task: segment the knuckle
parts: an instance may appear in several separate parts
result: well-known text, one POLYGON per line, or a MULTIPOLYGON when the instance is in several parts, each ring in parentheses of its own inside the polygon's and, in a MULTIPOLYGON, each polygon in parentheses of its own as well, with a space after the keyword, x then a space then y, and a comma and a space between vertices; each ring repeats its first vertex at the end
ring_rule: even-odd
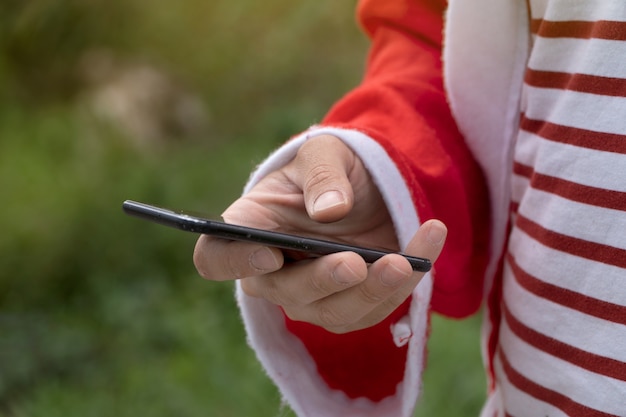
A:
POLYGON ((333 291, 329 286, 326 280, 322 279, 315 274, 310 274, 307 278, 309 288, 310 288, 313 293, 319 296, 323 296, 331 294, 333 291))
POLYGON ((230 256, 230 254, 226 254, 224 259, 226 268, 225 274, 236 279, 240 279, 245 277, 241 267, 241 260, 237 257, 230 256))
POLYGON ((380 303, 380 310, 389 313, 393 311, 397 308, 408 298, 410 294, 395 293, 391 296, 380 303))
POLYGON ((268 287, 266 292, 268 300, 282 307, 296 307, 302 304, 297 300, 299 299, 283 289, 278 287, 276 284, 272 283, 268 287))
POLYGON ((307 177, 304 184, 304 188, 307 189, 317 188, 333 182, 335 178, 335 169, 332 165, 320 163, 312 167, 308 173, 307 177))
POLYGON ((365 285, 358 286, 359 292, 359 298, 364 302, 368 304, 379 304, 385 300, 385 297, 381 294, 377 292, 372 290, 369 286, 365 285))
POLYGON ((335 309, 323 304, 319 304, 317 310, 317 324, 326 329, 333 332, 338 332, 342 329, 350 325, 350 320, 342 314, 335 309))
POLYGON ((265 276, 261 278, 249 278, 254 280, 255 284, 255 292, 259 298, 260 297, 271 303, 286 308, 295 308, 301 305, 297 297, 296 297, 288 291, 288 287, 279 284, 278 281, 270 277, 265 276))
POLYGON ((270 302, 277 305, 285 305, 281 292, 274 280, 268 277, 264 277, 263 282, 258 284, 257 288, 257 292, 261 295, 261 297, 270 302))

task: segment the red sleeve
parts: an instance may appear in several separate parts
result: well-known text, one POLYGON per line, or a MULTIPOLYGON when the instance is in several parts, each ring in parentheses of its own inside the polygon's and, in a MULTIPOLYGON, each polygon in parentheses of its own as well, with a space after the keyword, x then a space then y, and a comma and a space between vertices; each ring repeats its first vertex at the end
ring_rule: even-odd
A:
MULTIPOLYGON (((457 128, 446 100, 443 84, 441 53, 445 2, 434 0, 361 0, 358 9, 359 20, 372 41, 366 74, 362 83, 334 106, 323 121, 325 125, 360 130, 379 142, 395 162, 409 187, 421 221, 436 217, 447 224, 449 233, 446 245, 436 265, 432 303, 433 310, 452 317, 462 317, 474 313, 482 302, 482 285, 488 245, 488 199, 483 177, 457 128)), ((408 301, 385 321, 369 329, 344 335, 333 335, 313 326, 287 320, 288 329, 302 340, 317 363, 319 372, 331 387, 343 390, 351 397, 365 396, 375 401, 394 394, 397 383, 403 380, 406 349, 396 347, 389 339, 389 325, 407 312, 408 301)))

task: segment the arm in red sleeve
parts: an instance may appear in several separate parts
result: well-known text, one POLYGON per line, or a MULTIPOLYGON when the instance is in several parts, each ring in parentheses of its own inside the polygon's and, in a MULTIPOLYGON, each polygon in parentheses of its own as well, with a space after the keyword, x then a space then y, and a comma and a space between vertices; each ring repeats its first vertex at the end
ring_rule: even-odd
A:
MULTIPOLYGON (((360 22, 371 39, 372 45, 363 82, 334 106, 323 121, 323 125, 361 131, 379 143, 398 167, 410 191, 421 222, 435 217, 445 222, 449 230, 446 246, 435 266, 435 278, 431 305, 433 310, 452 317, 464 317, 476 311, 482 300, 482 283, 487 254, 488 227, 488 196, 482 175, 459 133, 447 102, 443 84, 441 53, 445 1, 393 0, 362 0, 359 5, 358 14, 360 22)), ((314 326, 286 319, 289 330, 303 341, 316 363, 320 374, 331 388, 340 389, 353 398, 364 396, 375 401, 394 394, 397 385, 404 377, 406 349, 396 347, 389 338, 389 326, 408 312, 408 301, 383 322, 369 329, 342 335, 334 335, 314 326)))

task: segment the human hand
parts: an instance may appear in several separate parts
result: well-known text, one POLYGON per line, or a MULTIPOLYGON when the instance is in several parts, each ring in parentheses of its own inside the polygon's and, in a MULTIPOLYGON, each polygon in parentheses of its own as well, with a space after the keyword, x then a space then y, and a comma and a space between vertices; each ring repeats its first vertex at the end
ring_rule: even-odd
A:
MULTIPOLYGON (((251 243, 226 241, 203 235, 198 240, 194 253, 194 262, 200 274, 210 280, 240 279, 243 292, 254 297, 260 297, 281 307, 290 319, 316 324, 336 334, 366 328, 380 322, 406 299, 424 275, 414 272, 406 259, 398 254, 387 255, 368 267, 361 257, 351 251, 290 262, 284 257, 298 258, 297 254, 285 253, 278 249, 251 243)), ((313 138, 304 143, 293 160, 282 168, 266 176, 245 195, 233 203, 223 214, 225 222, 316 237, 358 245, 395 251, 399 250, 392 221, 381 195, 359 158, 339 139, 326 135, 313 138)), ((405 250, 407 254, 429 258, 434 262, 442 249, 446 234, 446 227, 436 219, 422 225, 405 250)))

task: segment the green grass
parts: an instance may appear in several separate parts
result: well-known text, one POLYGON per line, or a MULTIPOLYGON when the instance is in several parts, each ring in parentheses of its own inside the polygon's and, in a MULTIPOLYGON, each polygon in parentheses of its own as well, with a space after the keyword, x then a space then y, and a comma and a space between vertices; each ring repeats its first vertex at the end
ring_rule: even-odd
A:
MULTIPOLYGON (((132 219, 121 213, 122 200, 134 199, 218 215, 240 192, 250 171, 280 142, 319 120, 332 102, 359 81, 366 43, 353 24, 353 2, 303 2, 242 0, 237 2, 186 0, 167 7, 143 0, 113 1, 35 0, 26 3, 10 1, 0 6, 0 90, 0 372, 0 417, 103 416, 291 416, 248 347, 235 303, 232 283, 208 283, 197 276, 190 259, 196 237, 132 219), (171 141, 152 147, 139 147, 118 131, 92 117, 76 94, 83 86, 76 78, 76 65, 85 49, 107 46, 122 57, 137 58, 164 68, 197 94, 209 110, 210 126, 205 135, 194 140, 171 141)), ((454 322, 435 317, 423 398, 415 416, 476 415, 482 401, 484 386, 478 350, 478 320, 454 322)))
POLYGON ((486 383, 482 365, 479 344, 479 335, 480 317, 476 316, 461 321, 446 319, 437 315, 433 315, 432 322, 432 333, 429 341, 427 367, 424 373, 423 396, 415 412, 415 417, 438 416, 478 416, 484 401, 486 392, 486 383))

